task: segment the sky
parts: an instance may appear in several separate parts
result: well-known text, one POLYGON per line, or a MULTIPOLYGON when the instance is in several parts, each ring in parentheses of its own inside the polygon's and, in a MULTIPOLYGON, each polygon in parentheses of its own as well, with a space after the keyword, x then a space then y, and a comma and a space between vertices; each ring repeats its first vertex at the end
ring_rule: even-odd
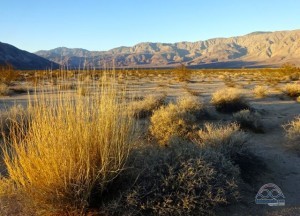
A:
POLYGON ((300 29, 300 0, 294 0, 166 0, 58 0, 0 0, 0 42, 8 43, 29 52, 52 49, 58 47, 81 48, 100 51, 108 50, 120 46, 132 46, 141 42, 158 42, 171 43, 183 41, 188 41, 192 42, 212 38, 237 36, 256 31, 275 31, 300 29))

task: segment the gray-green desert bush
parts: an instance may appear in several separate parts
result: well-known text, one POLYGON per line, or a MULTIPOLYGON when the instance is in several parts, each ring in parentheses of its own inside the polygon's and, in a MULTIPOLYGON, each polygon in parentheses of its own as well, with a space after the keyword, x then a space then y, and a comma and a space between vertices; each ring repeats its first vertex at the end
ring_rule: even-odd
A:
POLYGON ((262 133, 264 130, 263 125, 261 120, 261 116, 260 114, 256 112, 252 112, 249 110, 242 110, 238 112, 233 114, 233 117, 236 122, 240 125, 242 129, 248 129, 254 132, 262 133))
POLYGON ((233 123, 224 125, 218 124, 206 123, 203 129, 199 130, 193 141, 203 148, 211 149, 219 152, 226 156, 231 158, 235 158, 239 154, 243 152, 245 147, 245 143, 247 142, 247 134, 244 132, 239 130, 240 128, 239 124, 233 123))
POLYGON ((206 215, 212 213, 215 207, 237 201, 239 194, 238 188, 239 174, 239 169, 221 154, 213 151, 203 150, 198 147, 194 147, 190 144, 184 149, 185 144, 181 143, 181 145, 157 150, 153 154, 139 152, 140 156, 134 158, 139 158, 134 162, 140 164, 139 159, 143 164, 140 168, 140 172, 139 177, 131 189, 122 194, 122 201, 117 205, 123 209, 122 214, 127 211, 132 215, 206 215))
POLYGON ((249 105, 244 98, 237 89, 231 88, 225 88, 227 89, 222 89, 215 92, 212 96, 211 102, 215 107, 217 111, 225 113, 231 113, 239 111, 244 109, 248 109, 249 105))

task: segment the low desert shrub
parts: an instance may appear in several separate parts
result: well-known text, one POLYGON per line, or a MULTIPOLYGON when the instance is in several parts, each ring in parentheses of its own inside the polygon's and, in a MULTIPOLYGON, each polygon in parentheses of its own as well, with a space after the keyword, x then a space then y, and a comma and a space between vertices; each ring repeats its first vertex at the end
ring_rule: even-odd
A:
POLYGON ((217 111, 227 113, 231 113, 239 111, 244 109, 248 109, 249 107, 248 103, 245 100, 242 96, 237 89, 231 88, 227 88, 225 89, 219 90, 215 92, 212 96, 211 103, 215 106, 217 111))
POLYGON ((300 115, 293 120, 284 126, 286 132, 286 136, 288 139, 288 146, 292 148, 297 150, 298 152, 300 149, 300 115))
POLYGON ((206 123, 203 129, 199 130, 196 136, 193 141, 203 148, 212 149, 221 153, 226 156, 234 159, 236 155, 241 153, 244 149, 247 141, 247 136, 245 132, 239 131, 240 127, 238 124, 234 123, 223 125, 218 124, 206 123))
POLYGON ((300 84, 298 83, 288 83, 290 84, 286 84, 283 89, 283 92, 287 95, 294 98, 300 96, 300 84))
POLYGON ((130 109, 133 113, 134 117, 139 118, 145 118, 151 115, 153 111, 165 103, 164 102, 165 96, 157 96, 149 95, 151 96, 147 96, 143 99, 144 100, 131 102, 131 103, 129 106, 130 109))
POLYGON ((58 98, 54 99, 45 95, 41 98, 35 98, 28 106, 27 110, 29 114, 27 127, 23 120, 16 126, 10 127, 10 134, 5 138, 4 159, 6 168, 8 172, 8 179, 12 180, 19 194, 23 195, 25 200, 41 209, 50 210, 60 210, 66 212, 73 210, 79 211, 85 209, 92 200, 91 195, 95 193, 100 193, 105 189, 107 184, 115 179, 123 169, 130 150, 133 137, 134 125, 132 117, 125 104, 123 97, 119 96, 116 87, 113 83, 109 86, 103 87, 98 95, 91 97, 79 97, 73 94, 60 93, 58 98))
POLYGON ((11 93, 10 92, 8 85, 7 85, 4 83, 0 83, 0 95, 3 96, 7 96, 11 93))
POLYGON ((18 126, 21 123, 21 121, 24 127, 28 125, 28 115, 26 112, 26 111, 23 106, 19 105, 15 105, 10 108, 5 110, 1 110, 0 115, 0 129, 3 137, 9 135, 11 129, 18 126))
POLYGON ((220 153, 205 150, 189 145, 185 148, 183 142, 178 146, 171 146, 167 148, 155 150, 155 153, 144 153, 138 152, 139 156, 135 155, 135 167, 139 167, 139 176, 131 188, 122 194, 121 202, 117 206, 123 210, 119 210, 122 215, 127 211, 133 215, 204 215, 211 214, 215 207, 233 202, 237 200, 239 196, 238 186, 239 174, 239 169, 220 153), (139 166, 142 162, 143 166, 139 166))
POLYGON ((266 97, 268 93, 268 89, 267 87, 258 85, 259 86, 255 86, 255 88, 253 90, 254 95, 258 98, 262 98, 266 97))
POLYGON ((177 79, 180 81, 187 81, 189 78, 190 80, 191 72, 184 64, 180 64, 179 66, 174 69, 175 74, 177 79))
POLYGON ((0 82, 4 83, 9 86, 10 85, 15 81, 19 79, 20 77, 20 72, 13 69, 12 65, 6 64, 8 65, 0 65, 0 82))
POLYGON ((256 112, 252 112, 249 110, 242 110, 238 112, 233 114, 234 120, 240 125, 242 129, 248 129, 254 132, 262 133, 264 131, 262 122, 261 121, 261 116, 256 112))
POLYGON ((162 145, 168 145, 168 143, 174 136, 181 137, 185 137, 192 129, 195 123, 200 117, 203 112, 204 108, 201 102, 195 97, 189 97, 185 98, 179 98, 176 104, 171 103, 168 105, 162 107, 154 112, 150 120, 151 121, 150 132, 158 141, 162 145))

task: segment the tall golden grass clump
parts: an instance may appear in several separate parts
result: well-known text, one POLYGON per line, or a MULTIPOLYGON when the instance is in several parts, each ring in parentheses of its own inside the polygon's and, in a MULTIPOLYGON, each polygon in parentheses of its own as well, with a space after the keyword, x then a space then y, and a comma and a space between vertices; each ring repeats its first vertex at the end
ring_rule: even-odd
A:
POLYGON ((89 97, 82 97, 76 94, 59 93, 58 97, 54 98, 42 93, 41 97, 37 94, 27 109, 29 122, 26 127, 23 121, 16 127, 10 129, 10 134, 5 140, 4 158, 9 178, 13 181, 16 188, 28 201, 42 208, 53 210, 60 209, 64 211, 83 209, 89 206, 92 194, 101 194, 109 182, 113 181, 124 168, 134 135, 134 121, 126 106, 124 92, 118 93, 113 80, 110 85, 100 85, 100 91, 89 97))

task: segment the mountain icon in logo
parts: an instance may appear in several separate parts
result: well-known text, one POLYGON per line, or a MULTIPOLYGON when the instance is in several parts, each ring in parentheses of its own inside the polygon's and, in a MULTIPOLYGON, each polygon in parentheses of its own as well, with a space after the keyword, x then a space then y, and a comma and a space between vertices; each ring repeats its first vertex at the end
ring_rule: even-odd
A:
POLYGON ((272 183, 268 183, 268 184, 263 185, 258 192, 255 197, 255 200, 256 204, 266 204, 270 206, 284 206, 285 204, 285 197, 281 190, 277 185, 272 183))

